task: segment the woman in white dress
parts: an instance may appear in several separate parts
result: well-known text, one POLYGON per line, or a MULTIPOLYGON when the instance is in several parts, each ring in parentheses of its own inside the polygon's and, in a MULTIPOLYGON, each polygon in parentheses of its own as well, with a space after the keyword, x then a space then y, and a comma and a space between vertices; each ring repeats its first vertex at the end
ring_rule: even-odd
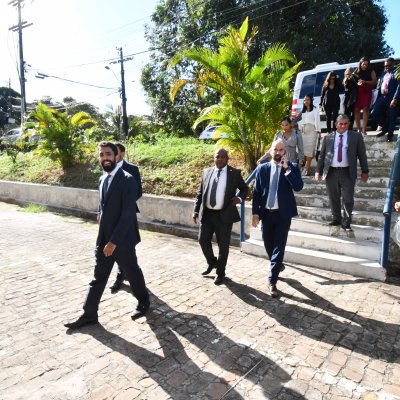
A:
POLYGON ((303 107, 301 115, 301 119, 302 120, 298 121, 298 125, 303 135, 303 142, 305 162, 305 175, 310 177, 310 170, 311 162, 315 155, 317 139, 321 137, 320 118, 319 109, 313 105, 313 99, 312 95, 305 95, 303 102, 303 107))

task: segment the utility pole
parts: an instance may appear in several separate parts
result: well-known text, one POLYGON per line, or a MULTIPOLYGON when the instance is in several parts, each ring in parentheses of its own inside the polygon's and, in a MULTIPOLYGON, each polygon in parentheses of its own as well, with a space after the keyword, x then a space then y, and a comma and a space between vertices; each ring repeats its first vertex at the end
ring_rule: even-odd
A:
POLYGON ((127 102, 125 89, 124 66, 124 61, 128 61, 133 60, 133 57, 128 57, 124 59, 122 47, 118 48, 117 48, 119 55, 120 59, 117 61, 111 62, 111 64, 121 63, 121 88, 122 110, 122 128, 124 133, 125 139, 126 141, 128 138, 128 121, 126 105, 126 100, 127 102))
POLYGON ((28 23, 26 21, 22 21, 21 16, 21 4, 26 0, 13 0, 8 3, 9 5, 17 7, 18 11, 18 24, 11 27, 8 29, 14 32, 18 31, 19 37, 19 50, 20 72, 21 99, 21 124, 23 124, 24 117, 26 110, 26 102, 25 79, 25 63, 23 55, 23 50, 22 29, 23 29, 34 24, 28 23))

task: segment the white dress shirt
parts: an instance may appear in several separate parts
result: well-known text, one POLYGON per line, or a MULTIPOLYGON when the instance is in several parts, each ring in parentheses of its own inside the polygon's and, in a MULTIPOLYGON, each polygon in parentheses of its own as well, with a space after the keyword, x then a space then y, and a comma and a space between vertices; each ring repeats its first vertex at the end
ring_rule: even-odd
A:
POLYGON ((208 184, 207 196, 206 201, 206 207, 213 210, 221 210, 224 205, 224 199, 226 190, 227 178, 227 166, 225 166, 221 171, 219 178, 216 194, 216 205, 213 207, 211 207, 210 202, 210 197, 212 185, 216 177, 218 172, 218 168, 214 166, 214 170, 211 175, 210 180, 208 184))
POLYGON ((349 165, 347 152, 348 144, 348 132, 347 130, 343 133, 342 142, 342 160, 340 163, 338 160, 338 153, 339 143, 340 137, 339 139, 339 134, 336 130, 335 136, 334 145, 334 153, 332 162, 331 166, 336 168, 339 167, 348 167, 349 165))

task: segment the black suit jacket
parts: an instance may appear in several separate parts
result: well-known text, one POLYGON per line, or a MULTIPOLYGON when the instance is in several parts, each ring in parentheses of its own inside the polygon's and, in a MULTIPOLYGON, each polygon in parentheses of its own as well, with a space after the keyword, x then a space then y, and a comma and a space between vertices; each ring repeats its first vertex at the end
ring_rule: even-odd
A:
POLYGON ((138 195, 138 186, 135 179, 130 174, 119 168, 111 182, 106 197, 103 202, 101 197, 102 184, 107 175, 103 175, 100 179, 99 192, 100 196, 99 209, 100 214, 99 225, 99 230, 97 240, 97 244, 111 242, 119 247, 128 248, 132 251, 132 247, 140 242, 140 238, 137 219, 136 212, 132 204, 136 202, 138 195))
POLYGON ((135 164, 129 163, 124 160, 123 159, 122 168, 122 169, 132 175, 135 179, 138 186, 138 199, 143 196, 142 195, 142 184, 139 169, 135 164))
MULTIPOLYGON (((221 221, 227 223, 232 223, 240 221, 240 215, 235 205, 229 200, 236 195, 237 188, 240 190, 239 196, 244 202, 248 191, 248 187, 245 183, 241 175, 241 171, 232 167, 227 164, 227 179, 224 200, 224 204, 220 214, 221 221)), ((201 183, 195 199, 194 212, 199 214, 199 220, 202 221, 203 214, 206 201, 206 197, 209 186, 210 179, 215 167, 211 167, 204 170, 203 173, 201 183)))

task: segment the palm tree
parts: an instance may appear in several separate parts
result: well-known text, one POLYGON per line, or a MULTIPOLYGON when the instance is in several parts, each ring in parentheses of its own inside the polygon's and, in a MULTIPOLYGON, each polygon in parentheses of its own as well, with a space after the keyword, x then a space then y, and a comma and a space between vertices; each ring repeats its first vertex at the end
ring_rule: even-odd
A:
POLYGON ((41 154, 48 156, 53 160, 59 161, 63 169, 65 169, 73 164, 77 160, 81 160, 83 153, 83 148, 88 136, 88 131, 96 125, 96 122, 92 119, 90 115, 84 112, 79 112, 73 115, 69 116, 59 111, 50 108, 40 102, 30 116, 36 121, 25 126, 33 127, 41 138, 38 145, 37 151, 41 154))
POLYGON ((254 38, 257 34, 257 28, 253 27, 248 36, 248 18, 246 18, 239 30, 231 26, 227 28, 226 35, 219 40, 219 48, 216 52, 204 47, 196 47, 179 51, 171 61, 171 68, 182 60, 193 61, 195 74, 193 78, 182 78, 174 82, 170 92, 172 102, 179 90, 186 85, 190 84, 196 86, 199 96, 204 96, 208 90, 214 90, 222 97, 219 103, 202 110, 201 114, 194 124, 194 129, 200 122, 208 121, 210 125, 220 125, 214 134, 217 138, 221 132, 228 133, 228 138, 220 139, 219 143, 243 154, 248 171, 255 169, 256 161, 270 143, 274 134, 280 125, 280 121, 287 111, 290 104, 291 94, 289 85, 300 64, 284 44, 276 44, 270 47, 252 67, 249 61, 249 54, 254 38))

